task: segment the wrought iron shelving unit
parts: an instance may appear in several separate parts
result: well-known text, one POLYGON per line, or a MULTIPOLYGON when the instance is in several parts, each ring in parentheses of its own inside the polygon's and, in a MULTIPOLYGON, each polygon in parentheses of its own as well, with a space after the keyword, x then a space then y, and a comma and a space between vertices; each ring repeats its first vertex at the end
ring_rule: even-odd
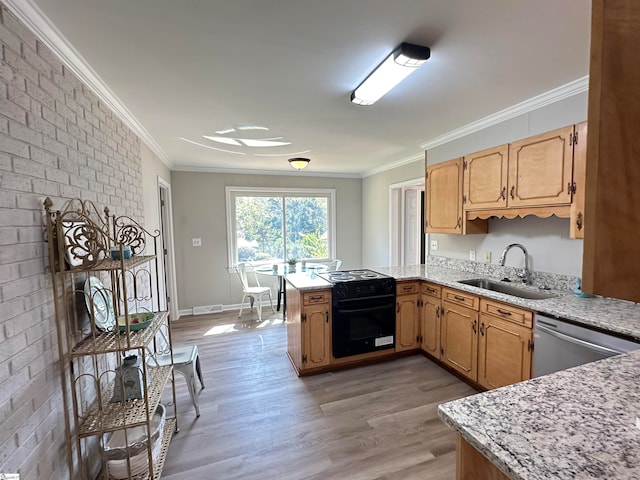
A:
POLYGON ((44 203, 48 249, 55 309, 60 370, 62 384, 69 470, 72 478, 110 478, 109 461, 113 459, 105 448, 110 436, 119 431, 124 436, 126 447, 119 452, 120 467, 125 466, 126 477, 119 473, 119 478, 141 479, 159 479, 170 440, 178 428, 174 377, 172 366, 149 367, 146 359, 159 355, 173 354, 165 281, 162 274, 160 232, 149 232, 129 216, 113 216, 107 207, 100 213, 92 201, 77 199, 68 200, 60 210, 54 210, 52 200, 48 197, 44 203), (122 374, 124 358, 133 354, 141 359, 137 372, 140 393, 127 400, 129 385, 122 374), (152 419, 164 393, 169 398, 165 406, 167 413, 162 431, 153 432, 152 419), (153 320, 144 328, 140 328, 136 314, 154 312, 153 320), (144 431, 142 438, 128 440, 134 429, 144 431), (119 390, 119 398, 114 398, 114 390, 119 390))

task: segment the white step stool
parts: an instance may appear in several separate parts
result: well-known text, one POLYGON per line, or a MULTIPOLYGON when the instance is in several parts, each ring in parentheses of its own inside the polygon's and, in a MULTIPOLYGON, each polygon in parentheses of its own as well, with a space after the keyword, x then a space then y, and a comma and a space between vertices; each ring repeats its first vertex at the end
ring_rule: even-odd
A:
MULTIPOLYGON (((197 417, 200 417, 200 412, 197 394, 195 384, 195 376, 197 375, 202 388, 204 388, 203 380, 199 358, 198 349, 196 345, 190 346, 178 346, 173 348, 173 364, 174 370, 182 374, 186 380, 189 393, 192 401, 195 407, 197 417)), ((150 357, 148 364, 152 366, 165 366, 171 364, 171 358, 170 354, 159 355, 154 359, 150 357)))

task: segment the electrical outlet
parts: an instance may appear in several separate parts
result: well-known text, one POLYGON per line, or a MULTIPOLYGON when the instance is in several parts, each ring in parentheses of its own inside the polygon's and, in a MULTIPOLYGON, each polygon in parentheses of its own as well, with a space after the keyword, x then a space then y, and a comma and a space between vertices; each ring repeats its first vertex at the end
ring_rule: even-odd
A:
POLYGON ((438 241, 436 240, 431 240, 430 243, 430 249, 434 251, 438 250, 438 241))
POLYGON ((192 246, 194 247, 198 247, 202 246, 202 239, 200 238, 192 238, 192 246))
POLYGON ((476 260, 476 251, 472 249, 473 250, 469 250, 469 260, 474 261, 476 260))
POLYGON ((486 263, 490 263, 491 261, 491 251, 487 251, 485 252, 484 253, 484 262, 486 263))

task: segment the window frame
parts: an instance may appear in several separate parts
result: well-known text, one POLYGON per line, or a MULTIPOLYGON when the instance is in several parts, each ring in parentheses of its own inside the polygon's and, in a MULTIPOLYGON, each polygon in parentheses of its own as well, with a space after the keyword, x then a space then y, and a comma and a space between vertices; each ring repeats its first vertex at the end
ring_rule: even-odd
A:
MULTIPOLYGON (((320 261, 327 261, 336 258, 336 204, 335 199, 336 193, 336 189, 305 188, 254 187, 227 186, 225 189, 226 205, 227 227, 227 250, 229 271, 233 270, 237 263, 236 224, 235 197, 244 195, 251 196, 269 196, 292 197, 300 196, 313 197, 323 197, 327 198, 327 222, 329 231, 327 235, 328 243, 328 253, 329 257, 325 259, 317 259, 320 261)), ((257 266, 262 262, 251 262, 257 266)))

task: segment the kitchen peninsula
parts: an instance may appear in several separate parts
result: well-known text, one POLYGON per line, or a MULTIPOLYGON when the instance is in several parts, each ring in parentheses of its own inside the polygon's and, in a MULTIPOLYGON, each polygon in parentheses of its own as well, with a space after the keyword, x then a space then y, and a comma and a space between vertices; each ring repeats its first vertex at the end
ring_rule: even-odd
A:
MULTIPOLYGON (((640 350, 492 390, 439 406, 439 417, 459 434, 458 449, 459 479, 466 480, 485 478, 521 480, 554 479, 635 479, 640 472, 640 429, 635 425, 640 414, 640 350), (489 471, 491 476, 483 477, 474 470, 479 464, 483 472, 489 471)), ((501 277, 494 265, 469 262, 466 269, 445 268, 452 265, 448 260, 435 260, 435 264, 399 267, 373 267, 372 270, 394 277, 399 285, 415 282, 423 286, 437 286, 475 295, 483 298, 570 320, 576 323, 624 336, 640 341, 640 304, 603 297, 583 298, 575 296, 569 288, 574 278, 534 273, 535 284, 551 287, 552 298, 535 300, 517 297, 464 284, 458 281, 490 276, 501 277)), ((322 372, 337 365, 331 354, 331 284, 312 274, 299 273, 287 277, 288 299, 293 298, 292 308, 288 310, 287 329, 290 354, 301 359, 304 351, 319 362, 308 373, 322 372), (305 308, 309 314, 303 327, 299 319, 305 308), (291 351, 291 345, 297 345, 298 350, 291 351)), ((392 352, 378 352, 379 360, 398 356, 392 352)), ((539 288, 527 287, 535 292, 539 288)))

